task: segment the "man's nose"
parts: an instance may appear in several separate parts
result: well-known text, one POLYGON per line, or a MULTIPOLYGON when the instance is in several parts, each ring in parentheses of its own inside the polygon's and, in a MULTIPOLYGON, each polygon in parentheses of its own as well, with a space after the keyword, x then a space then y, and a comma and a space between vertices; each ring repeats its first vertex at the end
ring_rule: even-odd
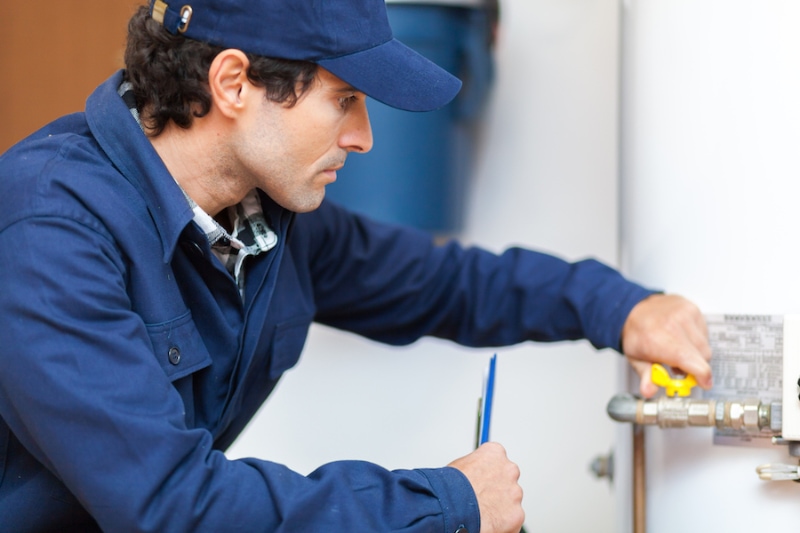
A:
POLYGON ((368 112, 365 100, 360 100, 354 107, 348 117, 340 139, 340 146, 345 149, 351 152, 364 153, 370 151, 373 145, 373 139, 368 112))

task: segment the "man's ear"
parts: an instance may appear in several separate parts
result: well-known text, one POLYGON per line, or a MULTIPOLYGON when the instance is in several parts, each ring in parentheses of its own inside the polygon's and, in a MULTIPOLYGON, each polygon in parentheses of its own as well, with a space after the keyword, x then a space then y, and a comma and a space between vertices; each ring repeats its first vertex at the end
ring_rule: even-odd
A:
POLYGON ((226 117, 233 118, 245 104, 241 94, 243 90, 249 90, 252 86, 247 77, 247 70, 249 66, 249 61, 247 57, 242 51, 234 49, 226 49, 219 53, 214 59, 209 69, 208 85, 212 100, 212 107, 216 107, 226 117))

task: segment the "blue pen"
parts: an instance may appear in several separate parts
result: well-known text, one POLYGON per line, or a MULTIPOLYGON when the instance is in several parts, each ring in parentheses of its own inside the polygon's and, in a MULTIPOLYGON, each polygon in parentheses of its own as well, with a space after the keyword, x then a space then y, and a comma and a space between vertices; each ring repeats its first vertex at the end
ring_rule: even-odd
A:
POLYGON ((496 362, 497 355, 495 353, 491 358, 484 376, 483 389, 483 393, 481 398, 478 419, 478 435, 476 441, 476 447, 482 445, 490 440, 490 433, 491 417, 494 389, 496 362))
MULTIPOLYGON (((494 388, 496 369, 496 360, 497 354, 494 354, 491 358, 488 366, 484 375, 483 394, 479 401, 478 426, 478 433, 476 436, 476 448, 489 441, 489 437, 491 420, 491 412, 493 400, 494 388)), ((527 533, 524 524, 519 533, 527 533)))

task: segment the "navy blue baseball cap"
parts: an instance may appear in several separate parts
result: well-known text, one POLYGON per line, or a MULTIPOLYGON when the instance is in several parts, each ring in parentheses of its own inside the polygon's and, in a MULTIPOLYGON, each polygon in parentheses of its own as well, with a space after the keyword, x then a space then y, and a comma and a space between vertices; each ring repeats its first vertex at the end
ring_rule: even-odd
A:
POLYGON ((182 34, 188 38, 261 56, 313 62, 324 68, 365 94, 392 107, 412 111, 430 111, 442 107, 453 99, 461 87, 460 80, 394 38, 389 24, 384 0, 150 0, 151 16, 173 34, 182 34))

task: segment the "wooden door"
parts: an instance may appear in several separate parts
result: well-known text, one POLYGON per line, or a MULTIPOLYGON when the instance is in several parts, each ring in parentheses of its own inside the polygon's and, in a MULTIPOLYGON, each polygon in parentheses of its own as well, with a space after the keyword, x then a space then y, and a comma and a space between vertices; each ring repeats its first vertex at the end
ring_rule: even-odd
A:
POLYGON ((122 66, 128 20, 138 5, 144 4, 146 0, 47 0, 39 2, 0 0, 0 123, 0 153, 25 136, 61 115, 83 110, 85 100, 95 87, 122 66))

